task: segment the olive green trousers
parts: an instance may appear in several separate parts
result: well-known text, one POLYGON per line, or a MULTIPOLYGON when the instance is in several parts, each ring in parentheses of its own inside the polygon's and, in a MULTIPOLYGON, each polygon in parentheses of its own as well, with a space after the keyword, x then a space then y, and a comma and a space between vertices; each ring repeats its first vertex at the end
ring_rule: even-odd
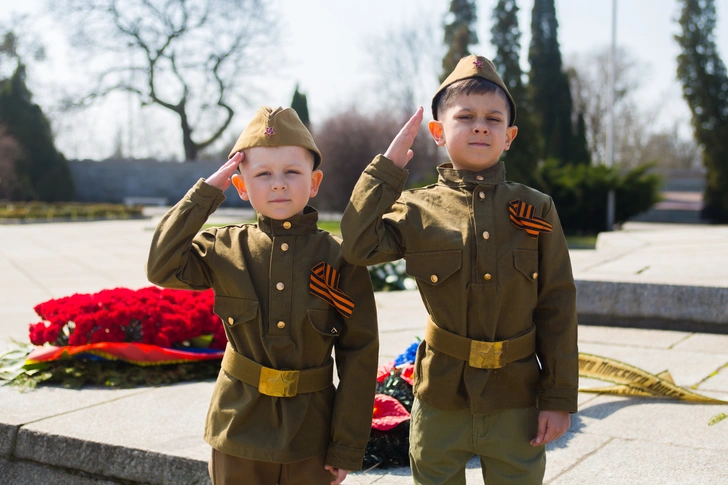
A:
POLYGON ((534 447, 528 442, 537 435, 538 421, 538 410, 534 408, 500 410, 484 415, 472 415, 469 409, 453 411, 440 410, 415 399, 411 415, 410 448, 410 461, 414 482, 419 485, 456 485, 465 484, 465 468, 468 461, 476 454, 480 458, 484 483, 488 485, 516 484, 521 485, 542 484, 545 470, 545 446, 534 447))
POLYGON ((291 463, 276 463, 251 460, 226 454, 217 450, 213 449, 211 459, 208 466, 212 485, 328 485, 336 477, 324 468, 325 464, 325 456, 321 455, 291 463))

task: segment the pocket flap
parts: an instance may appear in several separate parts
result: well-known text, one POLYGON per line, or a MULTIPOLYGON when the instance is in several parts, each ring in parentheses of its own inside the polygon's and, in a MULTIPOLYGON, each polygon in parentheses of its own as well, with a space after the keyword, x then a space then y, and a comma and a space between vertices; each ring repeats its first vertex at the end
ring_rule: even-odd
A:
POLYGON ((432 251, 407 254, 405 258, 406 262, 406 273, 416 278, 420 281, 432 285, 436 285, 440 284, 461 268, 462 260, 462 250, 448 250, 446 251, 432 251))
POLYGON ((343 329, 343 325, 337 317, 338 313, 331 309, 326 310, 312 309, 308 309, 308 313, 309 319, 314 329, 321 334, 331 337, 338 337, 343 329))
POLYGON ((258 314, 258 301, 232 297, 216 296, 213 309, 214 313, 220 317, 225 324, 231 326, 250 321, 256 318, 258 314))
POLYGON ((538 251, 534 250, 518 249, 514 249, 514 267, 529 279, 535 279, 538 274, 538 251))

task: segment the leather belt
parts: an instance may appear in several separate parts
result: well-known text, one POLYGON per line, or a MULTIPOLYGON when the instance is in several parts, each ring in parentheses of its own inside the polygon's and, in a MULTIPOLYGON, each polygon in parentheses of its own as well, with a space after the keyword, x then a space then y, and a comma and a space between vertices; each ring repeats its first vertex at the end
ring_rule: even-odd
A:
POLYGON ((535 344, 536 330, 534 326, 525 333, 508 340, 493 342, 479 341, 460 336, 442 329, 429 317, 425 333, 425 342, 438 351, 469 363, 473 368, 494 369, 502 368, 507 364, 527 357, 535 352, 535 344))
POLYGON ((257 387, 261 394, 277 397, 292 397, 298 394, 314 392, 326 389, 333 384, 333 359, 323 366, 304 370, 279 370, 263 366, 233 350, 228 343, 222 362, 222 368, 226 373, 247 384, 257 387))

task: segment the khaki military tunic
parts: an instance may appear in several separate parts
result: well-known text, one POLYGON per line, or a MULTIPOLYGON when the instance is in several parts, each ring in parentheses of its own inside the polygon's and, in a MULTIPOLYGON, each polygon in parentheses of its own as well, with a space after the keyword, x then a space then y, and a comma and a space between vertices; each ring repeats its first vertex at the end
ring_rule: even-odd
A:
POLYGON ((535 324, 536 330, 536 354, 508 364, 500 369, 473 368, 467 362, 442 353, 423 343, 418 350, 415 369, 415 394, 421 400, 444 411, 468 408, 476 415, 499 409, 530 407, 538 403, 540 410, 577 411, 578 362, 575 288, 566 242, 551 198, 524 185, 505 181, 505 168, 502 162, 481 172, 459 171, 447 163, 438 167, 439 179, 435 185, 401 192, 408 172, 379 155, 364 171, 355 188, 341 224, 344 258, 356 264, 371 264, 405 258, 407 273, 415 278, 424 303, 431 318, 440 328, 463 337, 485 341, 506 340, 525 333, 535 324), (552 224, 552 231, 533 238, 523 229, 515 227, 509 220, 509 201, 520 200, 534 207, 534 214, 552 224))
POLYGON ((151 282, 163 287, 198 290, 213 288, 215 293, 214 311, 221 318, 229 343, 235 351, 268 368, 301 370, 319 367, 329 362, 334 348, 340 384, 318 392, 304 393, 291 397, 271 397, 221 371, 216 382, 205 426, 204 439, 214 448, 227 454, 255 460, 287 463, 326 453, 326 463, 347 470, 359 470, 370 432, 378 354, 376 311, 370 279, 366 267, 350 265, 340 255, 340 240, 317 228, 317 212, 308 206, 304 212, 285 221, 275 220, 259 215, 258 224, 245 224, 200 230, 206 219, 224 199, 222 192, 200 180, 160 221, 153 238, 146 273, 151 282), (312 267, 323 261, 340 273, 339 289, 351 298, 355 305, 350 317, 345 318, 324 300, 309 292, 312 267))

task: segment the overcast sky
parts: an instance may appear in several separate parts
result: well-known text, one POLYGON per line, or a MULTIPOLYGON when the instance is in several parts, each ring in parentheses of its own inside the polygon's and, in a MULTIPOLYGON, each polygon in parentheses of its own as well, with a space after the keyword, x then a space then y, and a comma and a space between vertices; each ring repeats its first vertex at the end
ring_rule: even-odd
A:
MULTIPOLYGON (((371 49, 372 42, 397 29, 415 25, 430 26, 433 32, 430 41, 434 51, 441 45, 443 16, 449 7, 449 0, 277 0, 269 3, 276 5, 281 23, 281 42, 286 61, 277 75, 258 80, 267 90, 251 107, 239 107, 227 138, 240 132, 259 104, 289 105, 296 81, 307 95, 313 123, 321 121, 331 114, 353 106, 366 110, 377 106, 377 64, 371 49)), ((62 26, 40 16, 46 0, 0 0, 0 23, 7 25, 13 14, 28 13, 48 50, 49 60, 31 68, 29 83, 41 107, 50 113, 57 135, 57 144, 68 158, 105 158, 111 154, 117 137, 121 136, 128 148, 128 127, 137 127, 131 139, 134 156, 156 155, 171 158, 182 156, 176 119, 152 108, 139 109, 122 96, 81 116, 61 115, 49 109, 63 86, 82 83, 81 69, 69 60, 62 26)), ((690 115, 675 76, 678 48, 672 36, 679 30, 675 20, 679 12, 677 0, 618 0, 617 43, 641 64, 642 86, 637 97, 641 111, 657 113, 657 124, 666 127, 679 123, 688 135, 690 115)), ((590 55, 609 46, 611 39, 612 0, 556 0, 561 50, 565 61, 590 55)), ((491 12, 497 0, 480 0, 478 4, 478 33, 481 44, 472 50, 489 58, 495 54, 490 44, 491 12)), ((728 62, 728 0, 716 0, 718 23, 715 33, 721 58, 728 62)), ((521 63, 526 70, 532 0, 521 0, 519 4, 522 52, 521 63)), ((438 72, 434 72, 431 78, 419 80, 423 94, 418 102, 428 107, 438 72)))

